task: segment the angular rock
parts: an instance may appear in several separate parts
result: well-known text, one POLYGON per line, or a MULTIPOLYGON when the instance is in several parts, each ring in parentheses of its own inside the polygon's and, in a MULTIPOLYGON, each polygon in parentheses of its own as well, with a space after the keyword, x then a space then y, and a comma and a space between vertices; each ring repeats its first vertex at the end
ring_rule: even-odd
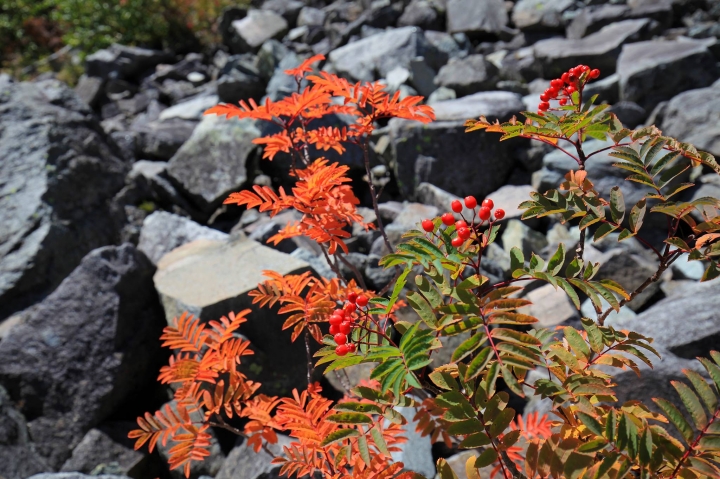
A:
POLYGON ((329 54, 329 61, 337 73, 356 81, 373 81, 376 77, 376 73, 381 77, 386 77, 391 70, 399 66, 407 68, 411 60, 419 56, 424 57, 430 66, 437 69, 447 60, 447 56, 435 48, 425 37, 422 31, 415 27, 403 27, 378 33, 336 49, 329 54))
POLYGON ((148 473, 148 456, 142 452, 136 451, 131 447, 118 443, 104 432, 98 429, 91 429, 74 449, 70 458, 65 462, 60 470, 62 472, 77 472, 85 474, 94 473, 99 468, 112 466, 118 473, 134 478, 140 479, 143 473, 148 473))
POLYGON ((442 2, 436 0, 412 0, 405 8, 402 15, 398 20, 398 27, 411 26, 416 26, 426 30, 444 30, 445 24, 445 9, 442 2))
POLYGON ((178 247, 195 240, 204 239, 221 241, 229 239, 227 234, 201 225, 187 218, 163 211, 157 211, 145 218, 139 240, 138 247, 154 264, 158 263, 163 256, 178 247))
POLYGON ((65 276, 74 269, 89 250, 118 241, 121 219, 116 216, 110 204, 111 197, 122 188, 128 167, 121 158, 120 150, 105 136, 91 110, 66 85, 54 80, 29 83, 0 82, 0 212, 0 318, 6 317, 10 312, 26 306, 56 287, 65 276))
POLYGON ((494 36, 502 32, 507 25, 508 21, 508 17, 502 0, 449 0, 447 4, 447 30, 451 33, 464 33, 470 36, 479 37, 491 35, 494 36))
POLYGON ((159 116, 159 120, 162 121, 178 118, 178 119, 200 121, 205 111, 210 108, 218 104, 220 100, 217 95, 209 95, 207 96, 200 96, 181 102, 162 111, 159 116))
POLYGON ((168 323, 186 311, 204 321, 215 320, 229 313, 251 308, 252 312, 240 332, 252 342, 254 348, 267 354, 270 365, 267 373, 272 374, 276 373, 284 378, 289 386, 300 386, 306 380, 306 364, 304 344, 300 341, 291 344, 289 331, 280 331, 286 317, 277 314, 277 309, 261 308, 253 304, 247 293, 257 288, 258 283, 265 281, 262 271, 271 270, 283 274, 298 274, 308 270, 309 266, 306 262, 244 238, 231 238, 230 242, 207 240, 197 240, 179 247, 163 257, 154 278, 155 287, 160 296, 168 323))
MULTIPOLYGON (((273 479, 278 478, 279 466, 271 464, 273 457, 262 449, 256 454, 245 442, 232 449, 215 479, 258 479, 262 478, 273 479)), ((280 435, 278 444, 268 446, 273 455, 282 452, 282 446, 289 446, 291 439, 280 435)))
POLYGON ((604 76, 601 71, 601 79, 597 81, 587 84, 584 90, 584 95, 588 95, 591 97, 596 94, 599 95, 595 103, 601 103, 605 102, 612 105, 619 101, 619 78, 617 73, 608 76, 604 76))
POLYGON ((552 284, 546 284, 529 292, 524 298, 530 300, 533 304, 520 308, 518 312, 536 317, 540 321, 533 326, 539 328, 552 328, 563 323, 579 318, 578 311, 572 303, 565 292, 560 288, 556 289, 552 284))
POLYGON ((569 69, 579 64, 587 64, 594 68, 598 68, 604 74, 615 73, 617 61, 624 43, 642 40, 647 33, 650 20, 644 19, 621 21, 607 26, 597 32, 579 40, 573 40, 554 38, 539 41, 533 47, 536 60, 544 78, 556 78, 569 69))
POLYGON ((671 267, 673 274, 673 279, 677 279, 684 280, 684 279, 698 281, 701 279, 704 273, 706 266, 702 261, 688 261, 688 254, 684 254, 675 261, 671 267))
POLYGON ((573 0, 519 0, 514 6, 512 13, 512 20, 516 28, 529 31, 551 31, 561 29, 564 25, 563 16, 563 12, 568 9, 574 4, 573 0))
POLYGON ((34 474, 49 470, 50 466, 46 462, 35 450, 34 446, 30 441, 25 417, 13 407, 6 390, 0 385, 0 462, 3 466, 2 477, 9 479, 24 479, 34 474))
POLYGON ((467 55, 471 47, 470 43, 467 37, 464 33, 457 33, 452 35, 443 31, 434 31, 430 30, 425 32, 426 39, 437 49, 448 56, 448 58, 462 57, 467 55))
POLYGON ((270 10, 250 10, 244 18, 232 21, 231 25, 232 35, 230 42, 230 48, 233 53, 239 53, 256 52, 264 42, 273 38, 277 39, 282 38, 288 28, 288 22, 280 15, 270 10))
MULTIPOLYGON (((517 208, 521 203, 530 199, 530 193, 535 191, 531 185, 505 185, 496 191, 486 196, 494 201, 494 208, 502 208, 505 212, 505 219, 520 219, 523 211, 517 208)), ((532 225, 526 221, 525 224, 532 225)))
POLYGON ((209 215, 219 206, 229 193, 239 190, 248 180, 248 170, 252 171, 252 163, 257 147, 250 142, 260 135, 252 121, 220 118, 210 116, 203 119, 188 140, 170 160, 167 173, 170 178, 200 211, 209 215))
POLYGON ((95 108, 103 93, 102 89, 104 82, 102 78, 92 77, 83 74, 78 81, 78 83, 75 88, 75 91, 79 98, 89 105, 91 108, 95 108))
POLYGON ((417 185, 423 182, 428 182, 444 190, 462 197, 472 194, 482 198, 502 186, 513 168, 515 149, 523 146, 522 142, 511 145, 486 135, 465 134, 464 121, 484 114, 489 118, 508 119, 524 108, 518 95, 507 92, 482 92, 455 100, 434 103, 436 122, 427 125, 395 120, 390 121, 390 133, 393 155, 396 160, 396 174, 402 193, 412 195, 417 185))
POLYGON ((497 82, 498 78, 498 70, 496 66, 486 60, 484 56, 479 54, 475 54, 461 59, 460 58, 452 59, 444 66, 440 70, 435 79, 435 84, 440 87, 446 87, 454 90, 458 96, 465 96, 482 91, 492 90, 497 82))
POLYGON ((407 419, 404 435, 408 440, 404 443, 400 445, 400 451, 391 453, 394 461, 404 463, 404 470, 412 471, 421 474, 427 478, 435 476, 436 469, 432 453, 432 445, 430 440, 430 436, 422 436, 415 430, 418 423, 413 420, 416 413, 415 408, 398 407, 397 411, 407 419))
POLYGON ((530 258, 532 253, 539 254, 541 250, 547 246, 548 242, 546 238, 543 234, 533 230, 524 223, 516 219, 508 221, 507 225, 502 232, 501 238, 504 251, 509 254, 513 247, 519 248, 523 253, 526 258, 530 258))
MULTIPOLYGON (((232 56, 221 71, 217 87, 218 96, 222 102, 236 104, 241 100, 247 100, 251 98, 259 102, 265 91, 265 85, 266 81, 261 78, 261 73, 257 64, 258 62, 254 56, 248 54, 232 56)), ((264 55, 265 63, 267 63, 267 55, 264 55)))
POLYGON ((634 102, 626 101, 621 101, 612 105, 607 111, 615 114, 623 125, 628 128, 635 128, 639 125, 644 122, 648 115, 648 112, 642 107, 634 102))
POLYGON ((159 337, 164 323, 162 310, 152 284, 153 264, 130 244, 96 249, 85 257, 77 268, 62 282, 60 286, 32 311, 24 322, 15 326, 0 344, 0 381, 7 389, 14 401, 21 404, 23 413, 33 419, 28 423, 30 434, 39 452, 53 469, 59 469, 87 431, 112 414, 125 401, 152 388, 162 359, 159 337))
POLYGON ((178 118, 175 118, 164 121, 154 121, 144 124, 133 125, 132 128, 137 134, 137 149, 139 150, 141 157, 149 159, 169 160, 190 137, 198 123, 197 121, 184 120, 178 118))
POLYGON ((402 206, 402 208, 398 215, 393 219, 391 223, 385 226, 385 230, 392 245, 397 245, 401 240, 401 236, 406 232, 412 229, 420 229, 419 223, 423 220, 429 218, 433 218, 438 216, 439 212, 438 208, 418 203, 413 203, 405 202, 402 206))
POLYGON ((665 135, 690 143, 700 150, 708 152, 720 158, 720 119, 718 115, 720 108, 720 88, 714 87, 687 91, 672 98, 664 109, 662 120, 658 126, 665 135))
POLYGON ((461 198, 445 191, 430 183, 423 182, 418 185, 415 191, 416 200, 422 204, 434 206, 440 211, 446 210, 454 200, 461 200, 461 198))
POLYGON ((282 16, 287 21, 289 25, 295 25, 297 22, 299 14, 302 8, 304 8, 304 2, 297 0, 267 0, 262 4, 262 9, 272 11, 282 16))
MULTIPOLYGON (((622 246, 628 246, 620 243, 621 247, 615 247, 606 251, 600 252, 592 246, 586 246, 585 261, 600 262, 600 267, 595 277, 596 280, 605 279, 610 279, 618 283, 627 291, 632 292, 657 271, 657 265, 648 256, 622 246)), ((653 295, 658 292, 660 284, 653 283, 626 305, 631 309, 636 311, 651 299, 653 295)))
POLYGON ((663 299, 638 315, 634 318, 615 318, 610 324, 617 329, 629 329, 643 335, 654 338, 654 343, 680 357, 693 360, 696 356, 708 356, 710 349, 717 349, 717 342, 720 337, 720 319, 717 314, 720 303, 720 282, 714 281, 707 283, 697 283, 684 289, 681 295, 663 299))
POLYGON ((667 100, 683 91, 710 86, 719 76, 715 58, 708 49, 708 42, 686 39, 672 41, 655 40, 625 45, 622 50, 617 63, 617 71, 619 75, 620 95, 621 100, 633 101, 649 111, 661 102, 667 100))
POLYGON ((297 26, 323 26, 327 15, 323 10, 309 6, 305 6, 300 10, 299 15, 297 21, 297 26))
POLYGON ((579 13, 575 16, 566 29, 566 35, 568 39, 577 40, 587 35, 591 34, 612 23, 625 19, 630 12, 630 8, 626 5, 622 5, 602 4, 603 5, 591 6, 581 9, 579 13))
POLYGON ((174 56, 168 52, 154 50, 117 44, 113 44, 108 49, 99 50, 85 58, 86 75, 106 79, 136 79, 143 73, 153 68, 158 64, 172 62, 174 56))
MULTIPOLYGON (((607 321, 624 320, 629 320, 636 317, 638 313, 636 313, 626 305, 621 307, 619 312, 612 310, 607 317, 607 321), (617 319, 610 320, 610 318, 615 318, 617 319)), ((588 298, 581 304, 581 312, 584 318, 596 318, 598 315, 591 300, 588 298)), ((601 298, 602 307, 602 311, 605 311, 610 308, 610 304, 603 298, 601 298)))

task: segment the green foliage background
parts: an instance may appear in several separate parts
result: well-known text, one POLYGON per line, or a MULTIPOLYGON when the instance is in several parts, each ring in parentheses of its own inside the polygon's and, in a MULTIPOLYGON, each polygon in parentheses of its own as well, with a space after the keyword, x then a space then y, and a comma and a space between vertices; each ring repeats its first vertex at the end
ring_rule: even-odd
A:
POLYGON ((0 60, 3 67, 26 65, 56 51, 66 45, 76 48, 82 56, 115 43, 181 50, 198 46, 213 39, 216 21, 225 7, 247 4, 245 0, 16 0, 3 0, 0 4, 0 60))

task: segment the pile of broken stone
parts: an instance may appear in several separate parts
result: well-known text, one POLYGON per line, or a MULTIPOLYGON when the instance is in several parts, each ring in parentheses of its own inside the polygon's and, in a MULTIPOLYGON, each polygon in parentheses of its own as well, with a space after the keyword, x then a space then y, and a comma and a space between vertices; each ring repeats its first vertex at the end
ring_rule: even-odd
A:
MULTIPOLYGON (((77 479, 91 473, 139 478, 180 476, 163 465, 167 447, 151 455, 133 449, 126 437, 135 417, 168 401, 168 392, 154 384, 158 369, 168 359, 157 338, 166 323, 185 310, 207 320, 250 306, 248 295, 268 268, 283 273, 306 271, 333 277, 317 246, 300 238, 271 246, 264 242, 295 217, 291 212, 274 216, 221 205, 227 194, 257 184, 278 186, 290 183, 283 160, 262 161, 252 140, 269 132, 267 124, 202 116, 205 110, 218 103, 281 98, 296 90, 295 81, 282 73, 313 54, 327 55, 321 67, 354 81, 381 81, 402 95, 424 95, 438 116, 429 126, 394 120, 379 127, 372 139, 373 180, 384 185, 379 211, 392 243, 422 220, 446 211, 455 197, 489 198, 506 211, 500 241, 486 252, 485 274, 495 281, 509 277, 509 248, 547 255, 561 242, 573 249, 580 232, 551 218, 520 223, 518 206, 532 191, 553 188, 574 164, 561 153, 522 141, 499 142, 494 135, 464 133, 464 120, 481 116, 504 121, 523 110, 535 110, 550 78, 580 63, 601 69, 602 77, 588 86, 630 128, 654 122, 667 134, 720 156, 719 2, 715 0, 619 0, 611 2, 562 0, 336 0, 267 0, 252 8, 229 8, 217 23, 223 42, 201 52, 171 52, 116 45, 87 56, 85 73, 74 90, 48 74, 26 83, 0 76, 0 414, 0 475, 3 479, 50 478, 77 479)), ((675 398, 668 381, 681 378, 681 368, 698 368, 690 359, 715 347, 720 333, 720 283, 699 284, 703 265, 682 259, 658 282, 609 319, 609 323, 653 337, 664 358, 639 379, 631 372, 616 374, 621 399, 675 398)), ((277 343, 282 320, 268 310, 256 310, 243 330, 257 352, 245 369, 272 394, 283 394, 305 383, 305 346, 277 343)), ((656 270, 653 255, 634 240, 618 243, 613 237, 586 246, 587 258, 604 264, 596 277, 614 279, 631 290, 656 270)), ((193 470, 193 477, 254 479, 274 472, 267 455, 250 453, 237 439, 217 432, 211 457, 193 470)), ((382 289, 393 277, 377 263, 387 251, 377 231, 353 230, 347 257, 372 289, 382 289)), ((534 304, 527 308, 547 327, 577 323, 581 315, 594 315, 588 303, 578 312, 564 294, 538 282, 528 282, 525 293, 534 304)), ((409 429, 409 444, 397 458, 427 477, 434 476, 433 453, 445 455, 464 478, 464 455, 436 449, 409 429)), ((603 196, 620 183, 627 203, 634 203, 643 192, 602 152, 587 167, 603 196)), ((329 157, 349 166, 367 223, 377 221, 367 197, 360 151, 329 157)), ((720 196, 719 177, 694 170, 691 179, 699 184, 687 197, 720 196)), ((549 411, 545 402, 531 399, 524 411, 549 411)), ((591 152, 606 146, 594 139, 586 144, 591 152)), ((339 116, 327 120, 335 126, 349 121, 339 116)), ((358 381, 366 372, 360 369, 352 374, 358 381)), ((325 389, 343 389, 331 381, 325 389)))

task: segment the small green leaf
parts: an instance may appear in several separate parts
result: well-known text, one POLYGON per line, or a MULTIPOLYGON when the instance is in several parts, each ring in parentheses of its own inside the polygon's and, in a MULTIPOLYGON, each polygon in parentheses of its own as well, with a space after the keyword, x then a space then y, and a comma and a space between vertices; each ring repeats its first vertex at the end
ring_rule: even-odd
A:
POLYGON ((547 272, 553 275, 555 275, 559 272, 563 265, 565 260, 565 251, 564 244, 560 243, 556 251, 549 261, 547 268, 547 272))
POLYGON ((373 441, 377 447, 384 455, 389 457, 390 455, 386 442, 381 431, 377 427, 373 427, 369 431, 373 438, 373 441))
POLYGON ((457 446, 462 449, 472 449, 490 444, 490 439, 487 434, 483 432, 468 435, 461 443, 457 446))
POLYGON ((493 464, 498 458, 496 451, 492 448, 487 448, 475 459, 475 468, 481 468, 489 466, 493 464))
POLYGON ((707 424, 707 417, 703 409, 699 399, 692 389, 685 384, 679 381, 671 381, 671 383, 680 396, 683 403, 689 412, 697 429, 701 430, 704 429, 707 424))
POLYGON ((452 355, 451 361, 454 362, 460 361, 473 352, 487 340, 487 336, 483 333, 476 333, 459 345, 455 350, 452 355))
POLYGON ((657 398, 653 398, 653 400, 662 410, 668 418, 678 430, 689 445, 693 438, 693 432, 692 428, 680 411, 671 403, 665 399, 657 398))
POLYGON ((510 271, 511 273, 519 269, 524 268, 524 261, 525 263, 524 256, 522 250, 517 247, 513 247, 510 252, 510 258, 511 264, 510 271))
POLYGON ((493 420, 489 430, 489 434, 493 437, 496 437, 503 433, 507 427, 508 427, 515 417, 515 410, 511 408, 506 408, 497 415, 493 420))
POLYGON ((468 368, 465 377, 465 382, 473 379, 482 373, 487 365, 494 355, 493 347, 487 346, 476 355, 468 366, 468 368))
POLYGON ((623 221, 625 213, 625 205, 623 196, 622 192, 619 187, 620 186, 616 186, 611 189, 610 194, 610 205, 611 215, 615 223, 619 224, 623 221))
POLYGON ((436 464, 437 469, 440 479, 458 479, 458 477, 448 463, 444 458, 439 458, 436 464))
POLYGON ((325 418, 330 422, 342 424, 372 424, 373 422, 372 418, 363 413, 345 412, 343 413, 333 414, 325 418))
POLYGON ((581 422, 593 433, 598 436, 602 437, 604 432, 603 427, 596 419, 591 416, 587 414, 582 412, 578 412, 577 415, 581 422))
POLYGON ((638 233, 643 223, 646 212, 646 200, 647 199, 643 198, 631 209, 629 222, 630 230, 634 233, 638 233))
POLYGON ((331 433, 322 441, 321 445, 324 447, 347 438, 352 437, 356 437, 360 435, 359 431, 355 429, 340 429, 331 433))
POLYGON ((566 277, 570 278, 574 278, 578 275, 582 268, 583 262, 576 257, 569 263, 566 269, 565 273, 566 277))
POLYGON ((374 404, 368 403, 346 402, 335 404, 334 409, 338 411, 358 412, 363 413, 369 413, 378 414, 382 413, 382 409, 378 406, 374 404))
POLYGON ((358 436, 358 447, 361 457, 367 466, 371 463, 371 458, 369 453, 369 449, 367 439, 364 435, 358 436))

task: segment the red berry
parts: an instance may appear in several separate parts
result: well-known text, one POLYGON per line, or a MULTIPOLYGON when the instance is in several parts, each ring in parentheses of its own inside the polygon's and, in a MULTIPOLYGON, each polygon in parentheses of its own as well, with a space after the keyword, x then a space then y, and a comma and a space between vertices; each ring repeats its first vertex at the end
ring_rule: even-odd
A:
POLYGON ((565 83, 569 83, 569 75, 567 72, 562 74, 561 78, 564 84, 565 83))
POLYGON ((348 293, 348 294, 347 298, 350 303, 355 303, 357 299, 358 295, 355 291, 348 293))
POLYGON ((344 318, 337 316, 334 315, 330 317, 329 322, 332 325, 339 325, 344 319, 344 318))
POLYGON ((446 225, 447 226, 454 224, 455 220, 454 216, 450 213, 446 213, 441 216, 442 223, 446 225))
POLYGON ((595 79, 599 77, 600 75, 600 70, 598 69, 592 69, 589 74, 590 78, 595 79))
POLYGON ((336 347, 336 353, 338 356, 342 356, 346 355, 349 351, 349 350, 348 346, 343 344, 336 347))
POLYGON ((426 219, 422 221, 422 228, 427 232, 432 232, 434 229, 434 225, 433 221, 429 219, 426 219))
POLYGON ((585 72, 590 71, 590 67, 586 65, 584 65, 582 66, 582 70, 583 74, 585 72))
POLYGON ((557 97, 559 93, 559 89, 554 87, 547 92, 547 93, 551 99, 553 99, 557 97))
POLYGON ((455 247, 457 248, 461 246, 463 243, 463 239, 458 236, 457 236, 451 240, 451 244, 455 247))
POLYGON ((356 304, 352 303, 346 303, 343 308, 346 313, 346 315, 355 311, 357 308, 356 304))
POLYGON ((349 322, 342 322, 338 327, 338 332, 339 332, 346 335, 350 334, 351 326, 349 322))
POLYGON ((481 220, 485 221, 489 219, 491 215, 491 209, 487 207, 482 207, 479 211, 479 216, 481 220))
POLYGON ((358 296, 357 303, 358 306, 363 307, 367 306, 369 300, 368 300, 367 296, 363 295, 359 295, 361 296, 358 296))
POLYGON ((460 201, 458 200, 454 200, 451 204, 451 208, 454 212, 458 213, 462 212, 463 207, 460 201))
POLYGON ((477 205, 477 201, 475 197, 471 196, 467 196, 464 200, 465 206, 469 209, 474 209, 477 205))
POLYGON ((346 345, 347 348, 350 353, 354 353, 356 350, 356 345, 353 343, 351 343, 346 345))
POLYGON ((572 95, 576 90, 575 86, 571 85, 566 88, 566 92, 568 95, 572 95))
POLYGON ((495 209, 494 215, 495 219, 500 220, 504 218, 505 214, 504 210, 499 208, 496 211, 495 209))
POLYGON ((336 334, 340 332, 339 329, 339 325, 333 324, 332 323, 329 329, 329 333, 334 336, 336 334))
POLYGON ((467 228, 467 223, 463 220, 459 220, 455 222, 456 231, 462 228, 467 228))
POLYGON ((548 97, 547 93, 544 93, 540 95, 540 100, 543 102, 548 102, 550 98, 548 97))
POLYGON ((562 106, 566 105, 567 103, 567 99, 565 98, 563 98, 559 100, 559 104, 562 106))
POLYGON ((541 111, 546 111, 548 110, 550 106, 548 102, 544 101, 539 104, 538 109, 541 111))
POLYGON ((494 204, 493 200, 488 198, 488 199, 483 200, 482 204, 480 205, 484 208, 487 208, 492 210, 494 208, 494 204))
POLYGON ((459 228, 457 231, 458 237, 459 237, 464 240, 468 239, 471 235, 471 231, 467 228, 459 228))
POLYGON ((556 90, 558 90, 562 88, 564 83, 563 80, 559 79, 553 79, 550 83, 552 88, 556 90))
POLYGON ((347 337, 346 335, 341 333, 338 333, 334 335, 334 339, 337 345, 344 345, 347 341, 347 337))

